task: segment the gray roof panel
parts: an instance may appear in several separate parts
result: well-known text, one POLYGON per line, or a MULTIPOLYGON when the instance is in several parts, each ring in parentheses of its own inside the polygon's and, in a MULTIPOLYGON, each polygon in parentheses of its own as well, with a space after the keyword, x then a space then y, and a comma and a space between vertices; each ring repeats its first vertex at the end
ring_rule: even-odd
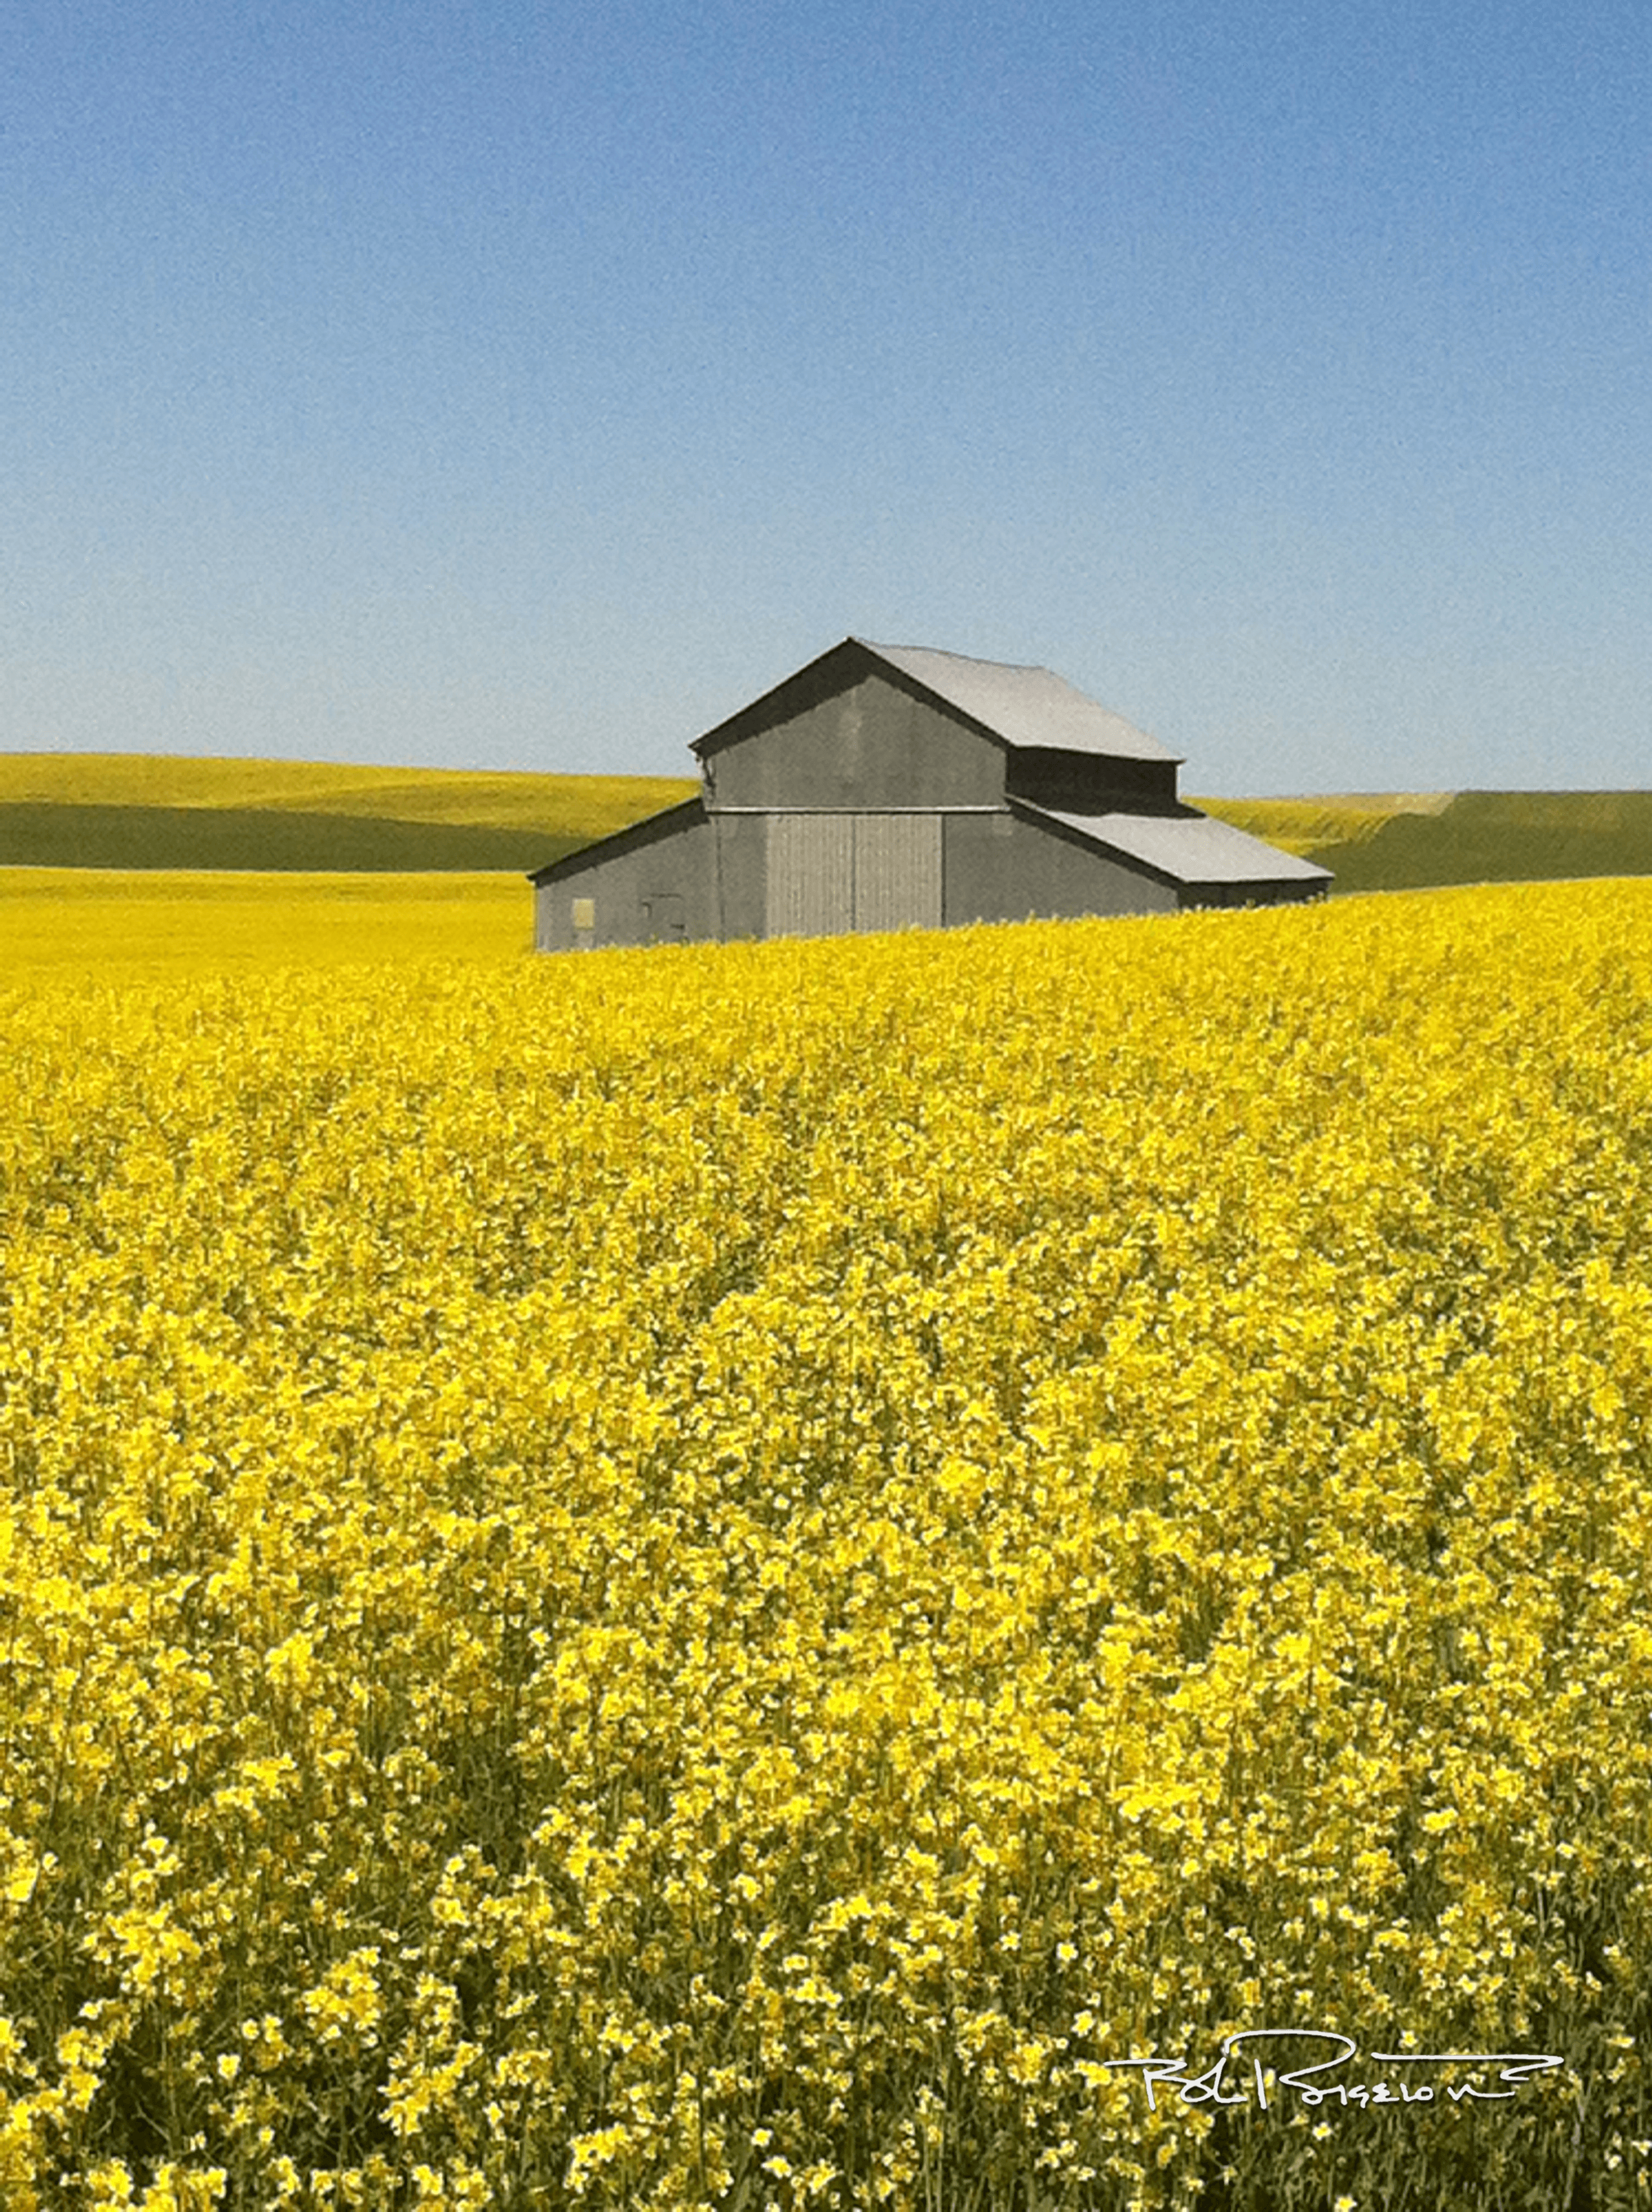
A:
POLYGON ((927 648, 883 646, 859 638, 854 641, 1014 746, 1063 750, 1108 757, 1175 763, 1182 758, 1045 668, 999 664, 927 648))
POLYGON ((1117 812, 1081 815, 1016 803, 1031 815, 1045 815, 1130 859, 1137 860, 1179 882, 1186 884, 1331 880, 1333 872, 1212 817, 1201 815, 1160 817, 1117 812))

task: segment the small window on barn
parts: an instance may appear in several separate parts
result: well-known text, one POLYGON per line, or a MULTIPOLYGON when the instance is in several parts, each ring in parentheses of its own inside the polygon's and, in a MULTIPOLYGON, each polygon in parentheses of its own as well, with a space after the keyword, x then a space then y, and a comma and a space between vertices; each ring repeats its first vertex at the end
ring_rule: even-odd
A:
POLYGON ((592 896, 574 897, 572 901, 572 926, 577 931, 593 931, 595 925, 595 902, 592 896))

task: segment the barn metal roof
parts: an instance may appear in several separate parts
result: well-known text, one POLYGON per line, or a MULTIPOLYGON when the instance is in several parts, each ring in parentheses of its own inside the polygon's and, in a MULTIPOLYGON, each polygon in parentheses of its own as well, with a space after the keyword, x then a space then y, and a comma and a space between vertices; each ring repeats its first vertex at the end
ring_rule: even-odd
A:
POLYGON ((1277 848, 1215 818, 1201 815, 1161 817, 1119 812, 1087 816, 1017 803, 1029 813, 1046 816, 1184 884, 1332 880, 1332 872, 1277 848))
POLYGON ((855 638, 854 641, 1013 745, 1078 751, 1107 757, 1178 763, 1181 757, 1044 667, 999 664, 928 648, 885 646, 855 638))

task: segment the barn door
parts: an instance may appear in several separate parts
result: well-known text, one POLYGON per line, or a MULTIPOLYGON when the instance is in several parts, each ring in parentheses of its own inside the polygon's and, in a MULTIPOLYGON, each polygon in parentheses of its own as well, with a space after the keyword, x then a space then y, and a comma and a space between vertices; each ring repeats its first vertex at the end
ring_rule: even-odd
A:
POLYGON ((826 935, 846 932, 853 927, 853 817, 847 814, 776 814, 769 817, 764 932, 767 937, 826 935))
POLYGON ((854 927, 863 931, 892 931, 913 927, 936 928, 942 925, 942 824, 938 814, 868 814, 856 817, 854 858, 854 927))
POLYGON ((850 813, 776 814, 768 817, 766 935, 817 935, 942 926, 942 822, 938 814, 850 813))

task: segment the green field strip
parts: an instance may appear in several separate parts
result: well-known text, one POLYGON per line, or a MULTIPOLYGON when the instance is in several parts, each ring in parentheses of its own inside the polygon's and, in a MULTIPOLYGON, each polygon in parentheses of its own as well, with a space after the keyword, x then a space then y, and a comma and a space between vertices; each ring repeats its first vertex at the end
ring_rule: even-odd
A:
POLYGON ((1334 872, 1336 893, 1420 888, 1461 884, 1552 880, 1652 874, 1652 792, 1588 793, 1464 792, 1437 815, 1395 814, 1367 836, 1313 846, 1306 856, 1334 872))
POLYGON ((531 871, 576 849, 588 840, 577 833, 436 822, 417 823, 330 812, 306 812, 270 808, 217 808, 0 803, 0 866, 303 872, 531 871))

